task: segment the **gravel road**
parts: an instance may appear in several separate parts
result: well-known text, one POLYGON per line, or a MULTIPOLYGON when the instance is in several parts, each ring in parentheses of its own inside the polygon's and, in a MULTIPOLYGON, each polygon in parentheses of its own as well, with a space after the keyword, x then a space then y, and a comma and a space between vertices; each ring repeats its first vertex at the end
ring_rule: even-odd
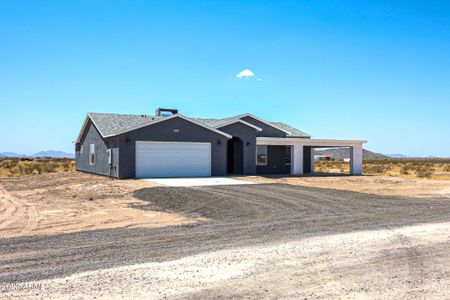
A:
POLYGON ((226 186, 187 188, 174 188, 158 187, 139 189, 134 196, 148 203, 133 207, 145 210, 175 212, 188 217, 203 217, 205 221, 187 225, 171 226, 160 228, 126 228, 97 230, 65 234, 26 236, 0 239, 0 282, 6 283, 58 278, 77 273, 138 264, 160 262, 168 262, 190 256, 247 247, 264 247, 275 244, 294 242, 301 239, 374 230, 393 230, 399 227, 450 221, 450 202, 444 197, 424 199, 380 196, 351 192, 277 184, 226 186))

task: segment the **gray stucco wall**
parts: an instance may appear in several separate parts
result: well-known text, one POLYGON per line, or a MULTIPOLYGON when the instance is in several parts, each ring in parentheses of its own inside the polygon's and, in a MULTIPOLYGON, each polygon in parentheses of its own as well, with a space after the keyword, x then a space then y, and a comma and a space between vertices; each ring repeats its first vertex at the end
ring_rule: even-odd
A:
POLYGON ((267 146, 267 166, 256 166, 256 173, 261 175, 278 174, 286 174, 290 173, 290 165, 286 165, 286 146, 267 146))
POLYGON ((247 116, 242 118, 241 119, 262 129, 262 131, 256 133, 256 136, 261 137, 285 137, 286 133, 282 131, 265 124, 251 117, 247 116))
POLYGON ((115 144, 114 139, 110 139, 104 140, 90 120, 82 137, 80 143, 76 144, 75 148, 76 170, 103 175, 116 177, 118 176, 119 150, 115 144), (89 144, 95 144, 95 164, 89 164, 89 144), (109 165, 107 149, 112 148, 112 156, 113 162, 112 166, 109 165), (83 153, 81 153, 81 148, 83 148, 83 153))
POLYGON ((211 142, 211 170, 212 176, 224 176, 227 172, 227 137, 187 121, 180 118, 174 118, 169 120, 135 130, 122 134, 117 137, 117 143, 120 148, 119 159, 120 164, 119 173, 119 178, 131 178, 135 177, 135 157, 136 141, 157 141, 190 142, 211 142), (179 132, 174 132, 174 129, 179 129, 179 132))
POLYGON ((220 128, 218 129, 229 134, 233 136, 241 139, 243 143, 243 175, 252 175, 256 174, 256 129, 252 128, 241 123, 235 123, 220 128))

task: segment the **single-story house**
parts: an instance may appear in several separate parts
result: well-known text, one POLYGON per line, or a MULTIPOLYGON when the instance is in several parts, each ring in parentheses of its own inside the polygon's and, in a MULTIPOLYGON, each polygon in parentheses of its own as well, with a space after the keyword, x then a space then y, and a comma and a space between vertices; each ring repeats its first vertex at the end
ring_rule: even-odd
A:
POLYGON ((300 175, 314 172, 314 147, 351 147, 351 174, 358 175, 362 173, 362 140, 346 140, 312 139, 310 135, 282 122, 270 122, 248 113, 227 118, 218 119, 193 118, 180 115, 177 110, 167 109, 157 109, 154 116, 144 115, 88 113, 75 143, 76 163, 76 170, 120 178, 173 177, 244 175, 269 174, 287 174, 300 175))

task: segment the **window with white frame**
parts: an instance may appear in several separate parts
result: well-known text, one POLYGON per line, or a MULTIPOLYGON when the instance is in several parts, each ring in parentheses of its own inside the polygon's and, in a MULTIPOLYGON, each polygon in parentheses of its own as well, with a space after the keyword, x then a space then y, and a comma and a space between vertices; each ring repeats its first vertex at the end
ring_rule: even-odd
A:
POLYGON ((89 163, 90 165, 94 165, 95 163, 95 144, 90 144, 89 147, 89 163))
POLYGON ((107 149, 108 158, 108 162, 111 166, 112 162, 112 151, 111 149, 107 149))
POLYGON ((259 166, 266 166, 267 164, 267 146, 265 145, 259 145, 257 146, 256 155, 256 165, 259 166))
POLYGON ((83 150, 84 148, 82 144, 80 147, 80 154, 83 154, 84 151, 83 150))

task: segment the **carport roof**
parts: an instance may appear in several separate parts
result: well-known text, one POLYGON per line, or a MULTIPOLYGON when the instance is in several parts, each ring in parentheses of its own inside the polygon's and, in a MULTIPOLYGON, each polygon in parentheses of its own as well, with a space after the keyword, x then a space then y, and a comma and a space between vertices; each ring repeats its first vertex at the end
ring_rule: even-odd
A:
MULTIPOLYGON (((88 113, 88 116, 100 132, 103 137, 113 136, 155 123, 165 118, 165 116, 156 116, 146 115, 126 114, 104 113, 88 113)), ((215 128, 217 128, 234 120, 238 120, 245 116, 252 115, 248 114, 244 114, 227 118, 216 119, 208 118, 190 118, 184 117, 186 119, 215 131, 221 131, 215 128)), ((311 136, 293 127, 281 122, 271 122, 263 121, 267 124, 286 132, 287 136, 292 137, 309 137, 311 136)), ((84 129, 84 125, 82 131, 80 134, 79 139, 84 129)))

